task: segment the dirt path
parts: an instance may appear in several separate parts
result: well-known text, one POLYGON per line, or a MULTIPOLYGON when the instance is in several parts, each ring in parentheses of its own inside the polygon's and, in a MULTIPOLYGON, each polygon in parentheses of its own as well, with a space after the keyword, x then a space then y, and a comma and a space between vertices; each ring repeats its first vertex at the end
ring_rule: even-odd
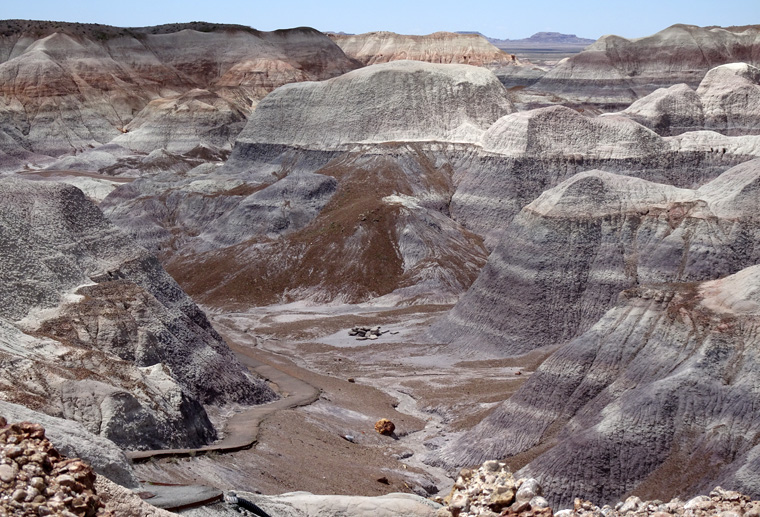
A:
POLYGON ((211 452, 233 452, 249 448, 257 443, 260 424, 268 417, 278 411, 311 404, 319 398, 320 391, 309 383, 285 373, 266 360, 265 353, 238 346, 230 342, 230 346, 241 363, 257 374, 278 387, 281 398, 270 403, 249 408, 231 417, 225 425, 225 437, 219 442, 198 448, 149 450, 145 451, 127 451, 125 455, 134 461, 143 461, 153 458, 202 455, 211 452))

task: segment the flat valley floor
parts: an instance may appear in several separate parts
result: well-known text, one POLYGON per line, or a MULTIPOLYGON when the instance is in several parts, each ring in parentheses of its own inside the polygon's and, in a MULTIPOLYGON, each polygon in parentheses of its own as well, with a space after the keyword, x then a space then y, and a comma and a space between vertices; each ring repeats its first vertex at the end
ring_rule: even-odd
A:
MULTIPOLYGON (((276 411, 261 423, 257 443, 250 449, 232 453, 215 453, 194 457, 153 459, 136 465, 136 473, 145 483, 204 484, 223 489, 236 489, 272 494, 301 491, 323 494, 377 495, 393 492, 415 492, 421 495, 448 494, 455 473, 432 467, 421 460, 456 434, 472 427, 523 383, 551 350, 544 350, 516 359, 469 361, 468 354, 429 342, 424 333, 429 324, 450 309, 450 305, 425 305, 402 308, 365 305, 320 306, 291 304, 264 307, 234 313, 203 307, 217 329, 236 353, 273 367, 320 390, 319 400, 299 408, 276 411), (386 332, 379 339, 361 341, 347 334, 353 326, 379 326, 386 332), (374 423, 384 417, 396 425, 395 436, 383 436, 374 431, 374 423)), ((281 386, 272 386, 282 397, 291 395, 281 386)), ((230 415, 215 415, 219 422, 230 415)), ((518 457, 512 468, 521 466, 518 457)))

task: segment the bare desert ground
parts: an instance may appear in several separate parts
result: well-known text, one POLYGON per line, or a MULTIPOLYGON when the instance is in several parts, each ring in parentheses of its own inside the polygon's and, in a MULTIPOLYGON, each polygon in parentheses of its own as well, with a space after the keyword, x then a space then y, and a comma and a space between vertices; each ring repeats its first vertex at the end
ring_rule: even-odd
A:
MULTIPOLYGON (((471 427, 520 386, 548 352, 526 356, 518 360, 475 361, 428 341, 423 331, 450 306, 427 305, 404 308, 390 308, 365 305, 311 306, 291 304, 256 308, 244 313, 230 313, 205 307, 214 324, 236 353, 245 355, 318 388, 321 394, 316 402, 302 407, 275 412, 261 424, 257 444, 248 450, 186 458, 153 459, 137 465, 138 476, 147 482, 208 484, 223 489, 251 490, 271 494, 302 490, 325 494, 376 495, 393 492, 415 492, 426 496, 449 491, 453 474, 422 463, 423 457, 455 434, 471 427), (386 333, 376 340, 357 340, 347 334, 353 326, 380 326, 386 333), (395 436, 382 436, 373 429, 376 420, 388 418, 396 425, 395 436)), ((283 396, 289 396, 278 385, 272 385, 283 396)))

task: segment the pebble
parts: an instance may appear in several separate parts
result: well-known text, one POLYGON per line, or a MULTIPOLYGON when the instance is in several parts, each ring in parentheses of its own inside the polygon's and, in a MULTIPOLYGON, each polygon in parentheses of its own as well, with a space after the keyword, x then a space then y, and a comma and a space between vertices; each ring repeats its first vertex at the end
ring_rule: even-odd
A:
POLYGON ((0 480, 4 483, 10 483, 14 479, 15 475, 14 469, 10 465, 4 464, 0 466, 0 480))

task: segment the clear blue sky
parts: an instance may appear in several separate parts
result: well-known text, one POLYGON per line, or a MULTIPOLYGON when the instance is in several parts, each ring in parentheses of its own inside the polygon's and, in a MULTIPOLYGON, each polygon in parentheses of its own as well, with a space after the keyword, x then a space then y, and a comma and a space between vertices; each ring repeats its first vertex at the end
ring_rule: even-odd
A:
POLYGON ((760 0, 524 0, 520 1, 496 0, 422 0, 351 1, 347 0, 208 0, 204 1, 188 0, 0 0, 0 19, 18 18, 99 23, 120 26, 141 26, 200 20, 219 23, 237 23, 264 30, 302 26, 310 26, 323 31, 339 31, 358 33, 376 30, 387 30, 407 34, 425 34, 441 30, 454 31, 475 30, 491 37, 517 39, 542 31, 564 32, 595 39, 604 34, 615 34, 630 38, 650 35, 675 23, 702 25, 735 25, 760 24, 760 0))

